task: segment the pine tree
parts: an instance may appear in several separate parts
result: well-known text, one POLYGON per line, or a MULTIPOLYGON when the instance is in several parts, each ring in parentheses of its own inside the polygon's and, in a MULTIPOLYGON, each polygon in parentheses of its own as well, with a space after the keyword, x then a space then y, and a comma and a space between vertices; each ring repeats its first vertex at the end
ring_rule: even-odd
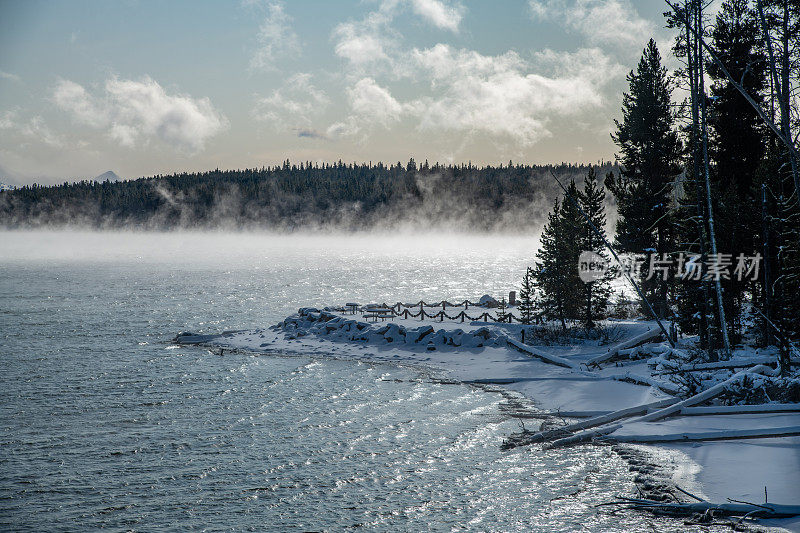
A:
POLYGON ((534 294, 535 290, 535 279, 534 270, 530 267, 528 267, 524 276, 523 276, 521 288, 519 294, 519 303, 517 308, 520 314, 520 319, 522 323, 528 325, 532 323, 534 318, 535 310, 534 294))
MULTIPOLYGON (((581 252, 592 252, 602 257, 608 263, 605 251, 605 190, 603 186, 599 186, 594 169, 590 168, 584 183, 584 188, 579 197, 580 205, 584 215, 591 221, 591 225, 583 219, 583 230, 580 237, 579 248, 581 252), (600 231, 599 235, 595 230, 600 231)), ((603 278, 584 283, 583 314, 583 319, 587 328, 595 328, 595 320, 605 316, 610 294, 610 272, 606 271, 603 278)), ((613 178, 613 174, 609 174, 606 179, 613 178)))
POLYGON ((507 303, 505 297, 502 297, 498 307, 498 310, 496 314, 496 320, 499 322, 505 322, 508 318, 507 307, 507 303))
POLYGON ((564 199, 560 202, 556 199, 553 209, 548 216, 548 221, 543 230, 536 264, 533 273, 539 295, 537 303, 538 313, 546 319, 559 321, 563 329, 567 329, 567 320, 579 319, 582 300, 582 283, 578 275, 578 258, 580 253, 579 246, 581 227, 579 223, 580 214, 576 207, 579 200, 578 192, 573 179, 567 190, 564 199))
MULTIPOLYGON (((616 229, 616 240, 621 251, 636 253, 656 252, 660 256, 675 250, 675 237, 673 229, 672 210, 673 181, 681 172, 680 160, 681 144, 675 130, 676 114, 671 108, 671 88, 666 68, 662 66, 660 54, 655 42, 651 38, 635 71, 628 74, 629 92, 623 95, 623 122, 615 121, 617 132, 611 137, 620 148, 621 172, 615 179, 607 180, 606 185, 616 198, 619 216, 616 229)), ((646 296, 652 300, 654 309, 662 317, 667 315, 668 284, 659 277, 643 280, 642 285, 646 296)))

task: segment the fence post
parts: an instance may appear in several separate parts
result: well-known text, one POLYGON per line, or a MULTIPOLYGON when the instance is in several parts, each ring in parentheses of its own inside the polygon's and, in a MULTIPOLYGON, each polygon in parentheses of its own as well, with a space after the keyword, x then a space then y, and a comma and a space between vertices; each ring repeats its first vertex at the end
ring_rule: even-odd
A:
POLYGON ((463 311, 460 314, 462 324, 465 320, 465 311, 463 311))

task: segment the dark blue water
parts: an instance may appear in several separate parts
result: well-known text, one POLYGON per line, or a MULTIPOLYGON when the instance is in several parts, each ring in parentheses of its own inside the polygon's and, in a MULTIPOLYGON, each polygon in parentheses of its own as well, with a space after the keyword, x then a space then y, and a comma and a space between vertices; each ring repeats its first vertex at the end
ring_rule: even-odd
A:
POLYGON ((679 529, 678 524, 658 522, 637 514, 608 515, 593 506, 618 493, 634 493, 627 466, 607 448, 581 448, 544 452, 534 447, 503 453, 498 446, 518 425, 519 398, 467 386, 436 383, 415 369, 324 359, 236 354, 219 357, 201 348, 177 348, 168 340, 184 328, 210 332, 272 324, 300 305, 351 300, 473 297, 512 288, 530 258, 530 241, 461 238, 401 244, 400 240, 270 238, 254 236, 51 234, 0 233, 0 342, 3 370, 0 391, 0 529, 17 531, 132 530, 402 530, 550 531, 679 529))

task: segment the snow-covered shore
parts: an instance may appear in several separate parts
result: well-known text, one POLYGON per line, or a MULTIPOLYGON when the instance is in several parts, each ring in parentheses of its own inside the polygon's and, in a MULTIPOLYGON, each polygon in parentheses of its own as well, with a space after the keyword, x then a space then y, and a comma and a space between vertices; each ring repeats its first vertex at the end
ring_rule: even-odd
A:
MULTIPOLYGON (((289 353, 411 365, 432 370, 437 377, 470 383, 493 384, 518 392, 532 400, 540 411, 566 418, 583 418, 659 401, 668 403, 678 388, 663 375, 664 365, 660 363, 669 349, 665 343, 651 343, 643 357, 601 365, 586 365, 614 347, 601 345, 594 339, 567 345, 538 346, 530 338, 526 344, 521 343, 521 325, 487 322, 459 322, 412 318, 367 323, 360 314, 350 314, 342 310, 304 308, 272 328, 207 335, 180 334, 175 341, 184 344, 195 344, 265 353, 289 353)), ((800 435, 769 438, 680 442, 654 445, 636 445, 657 461, 672 464, 671 481, 709 501, 724 502, 728 498, 762 504, 766 485, 770 503, 800 505, 800 435)), ((702 409, 686 410, 686 416, 637 421, 623 424, 611 437, 654 438, 665 435, 700 434, 755 428, 800 428, 800 412, 787 405, 785 412, 767 413, 705 414, 702 409)), ((657 328, 654 322, 633 321, 613 321, 618 346, 657 328)), ((800 531, 800 519, 772 521, 773 525, 800 531)), ((747 357, 771 355, 748 353, 747 357)))

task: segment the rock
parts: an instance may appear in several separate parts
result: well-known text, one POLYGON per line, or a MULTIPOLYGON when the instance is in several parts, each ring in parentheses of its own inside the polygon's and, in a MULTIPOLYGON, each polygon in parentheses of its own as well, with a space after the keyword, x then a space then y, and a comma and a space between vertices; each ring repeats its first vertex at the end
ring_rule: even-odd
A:
POLYGON ((418 329, 417 337, 414 341, 414 343, 419 343, 428 335, 434 332, 434 328, 431 326, 425 326, 418 329))
POLYGON ((490 308, 494 308, 500 305, 498 301, 489 295, 483 295, 479 300, 479 304, 486 307, 490 308))

